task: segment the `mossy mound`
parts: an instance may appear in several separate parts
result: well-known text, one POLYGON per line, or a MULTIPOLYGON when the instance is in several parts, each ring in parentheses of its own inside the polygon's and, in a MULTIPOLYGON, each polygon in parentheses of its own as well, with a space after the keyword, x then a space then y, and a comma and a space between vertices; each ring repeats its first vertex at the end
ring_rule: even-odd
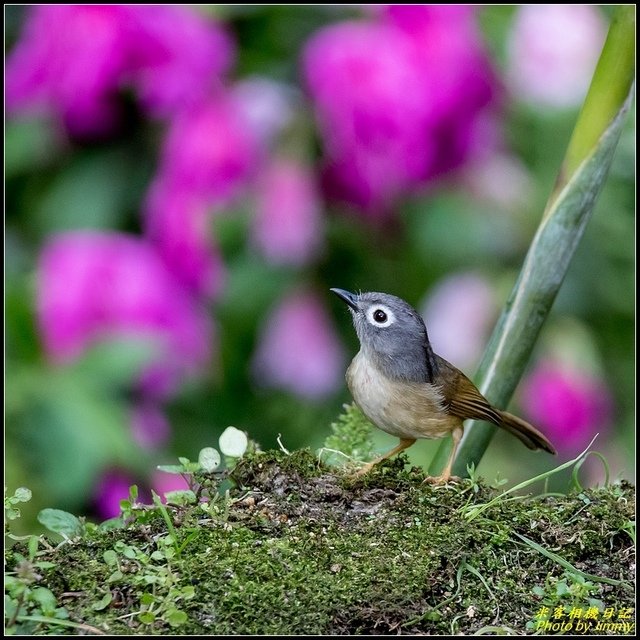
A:
MULTIPOLYGON (((55 566, 42 570, 39 585, 49 588, 73 620, 112 634, 412 634, 533 633, 545 623, 571 625, 567 628, 546 627, 547 632, 633 634, 634 592, 630 585, 634 563, 630 524, 635 514, 635 489, 626 483, 560 497, 501 500, 472 517, 474 506, 488 503, 500 493, 476 481, 436 488, 422 482, 424 473, 405 469, 406 459, 402 456, 377 468, 367 477, 353 480, 323 466, 309 451, 301 451, 288 455, 278 452, 257 453, 240 462, 233 475, 239 487, 209 508, 192 506, 168 509, 178 544, 167 543, 167 522, 158 511, 122 529, 95 531, 42 557, 55 566)), ((42 624, 32 630, 46 634, 52 628, 42 624)), ((56 633, 77 633, 77 629, 55 628, 56 633)))

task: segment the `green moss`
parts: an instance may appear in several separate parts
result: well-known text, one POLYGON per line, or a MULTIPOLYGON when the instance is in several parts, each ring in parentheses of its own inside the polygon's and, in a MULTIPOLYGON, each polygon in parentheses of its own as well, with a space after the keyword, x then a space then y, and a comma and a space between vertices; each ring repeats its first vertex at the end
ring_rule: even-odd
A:
MULTIPOLYGON (((566 496, 498 502, 472 521, 464 515, 467 506, 490 501, 497 493, 480 482, 465 481, 458 485, 435 487, 423 483, 423 474, 408 468, 403 455, 377 467, 366 477, 353 479, 325 467, 311 452, 304 450, 287 455, 274 451, 252 454, 235 468, 233 475, 238 484, 227 504, 222 500, 206 511, 199 506, 171 510, 179 540, 168 542, 165 522, 159 517, 115 531, 98 532, 62 546, 42 557, 56 566, 43 572, 41 584, 52 591, 74 620, 117 634, 391 634, 467 634, 498 627, 520 633, 535 632, 536 613, 551 604, 586 610, 594 602, 617 611, 633 606, 631 538, 627 527, 634 514, 635 492, 628 484, 566 496), (574 566, 574 573, 525 543, 519 535, 542 546, 574 566), (104 553, 115 549, 119 564, 106 563, 104 553), (95 611, 96 604, 111 593, 110 605, 95 611), (144 623, 149 607, 155 611, 155 622, 144 623), (613 583, 581 579, 579 574, 591 575, 613 583), (184 544, 179 554, 166 552, 184 544)), ((58 633, 73 633, 73 629, 55 628, 58 633)))

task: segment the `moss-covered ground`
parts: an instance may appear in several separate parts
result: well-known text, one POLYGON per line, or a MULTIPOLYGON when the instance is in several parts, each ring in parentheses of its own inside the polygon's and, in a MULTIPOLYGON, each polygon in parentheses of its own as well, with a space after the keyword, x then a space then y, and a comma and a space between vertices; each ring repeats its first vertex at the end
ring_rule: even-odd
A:
MULTIPOLYGON (((376 467, 370 475, 355 480, 320 464, 312 453, 301 450, 290 455, 280 452, 257 453, 242 460, 233 472, 238 487, 212 505, 167 508, 170 524, 158 509, 120 529, 95 530, 39 556, 38 586, 50 589, 71 620, 88 626, 79 628, 30 622, 32 633, 89 633, 93 630, 113 634, 449 634, 498 633, 632 634, 635 630, 633 576, 635 488, 625 484, 562 495, 497 501, 485 510, 473 510, 501 493, 473 480, 436 488, 422 482, 424 472, 407 468, 404 456, 376 467)), ((21 559, 15 550, 9 553, 9 569, 21 559)))

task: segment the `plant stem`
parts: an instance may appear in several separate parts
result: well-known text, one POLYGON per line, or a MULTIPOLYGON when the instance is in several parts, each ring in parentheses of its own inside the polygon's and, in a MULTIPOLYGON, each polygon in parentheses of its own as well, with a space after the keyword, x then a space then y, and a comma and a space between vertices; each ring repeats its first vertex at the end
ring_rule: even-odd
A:
MULTIPOLYGON (((635 66, 635 5, 617 7, 587 96, 577 122, 555 185, 517 281, 509 297, 483 357, 476 378, 479 388, 491 403, 500 408, 506 407, 525 369, 542 326, 550 311, 607 175, 633 93, 635 66)), ((468 426, 453 467, 453 474, 467 476, 467 465, 473 463, 477 467, 497 427, 484 422, 475 421, 468 426)), ((439 473, 443 467, 451 444, 447 438, 440 447, 429 469, 430 473, 439 473)))

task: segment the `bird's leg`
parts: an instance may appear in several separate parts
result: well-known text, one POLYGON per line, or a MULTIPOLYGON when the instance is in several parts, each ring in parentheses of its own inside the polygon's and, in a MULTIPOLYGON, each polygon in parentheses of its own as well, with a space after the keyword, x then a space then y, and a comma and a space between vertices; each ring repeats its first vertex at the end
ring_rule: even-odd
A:
POLYGON ((433 484, 446 484, 450 479, 454 479, 458 480, 459 478, 451 475, 451 471, 459 444, 463 434, 463 424, 461 424, 452 431, 453 446, 449 456, 447 464, 442 472, 440 476, 427 476, 424 481, 425 482, 433 484))
POLYGON ((377 464, 404 450, 413 445, 416 441, 416 439, 400 439, 400 443, 394 448, 373 461, 367 463, 354 474, 355 477, 364 475, 370 471, 377 464))

